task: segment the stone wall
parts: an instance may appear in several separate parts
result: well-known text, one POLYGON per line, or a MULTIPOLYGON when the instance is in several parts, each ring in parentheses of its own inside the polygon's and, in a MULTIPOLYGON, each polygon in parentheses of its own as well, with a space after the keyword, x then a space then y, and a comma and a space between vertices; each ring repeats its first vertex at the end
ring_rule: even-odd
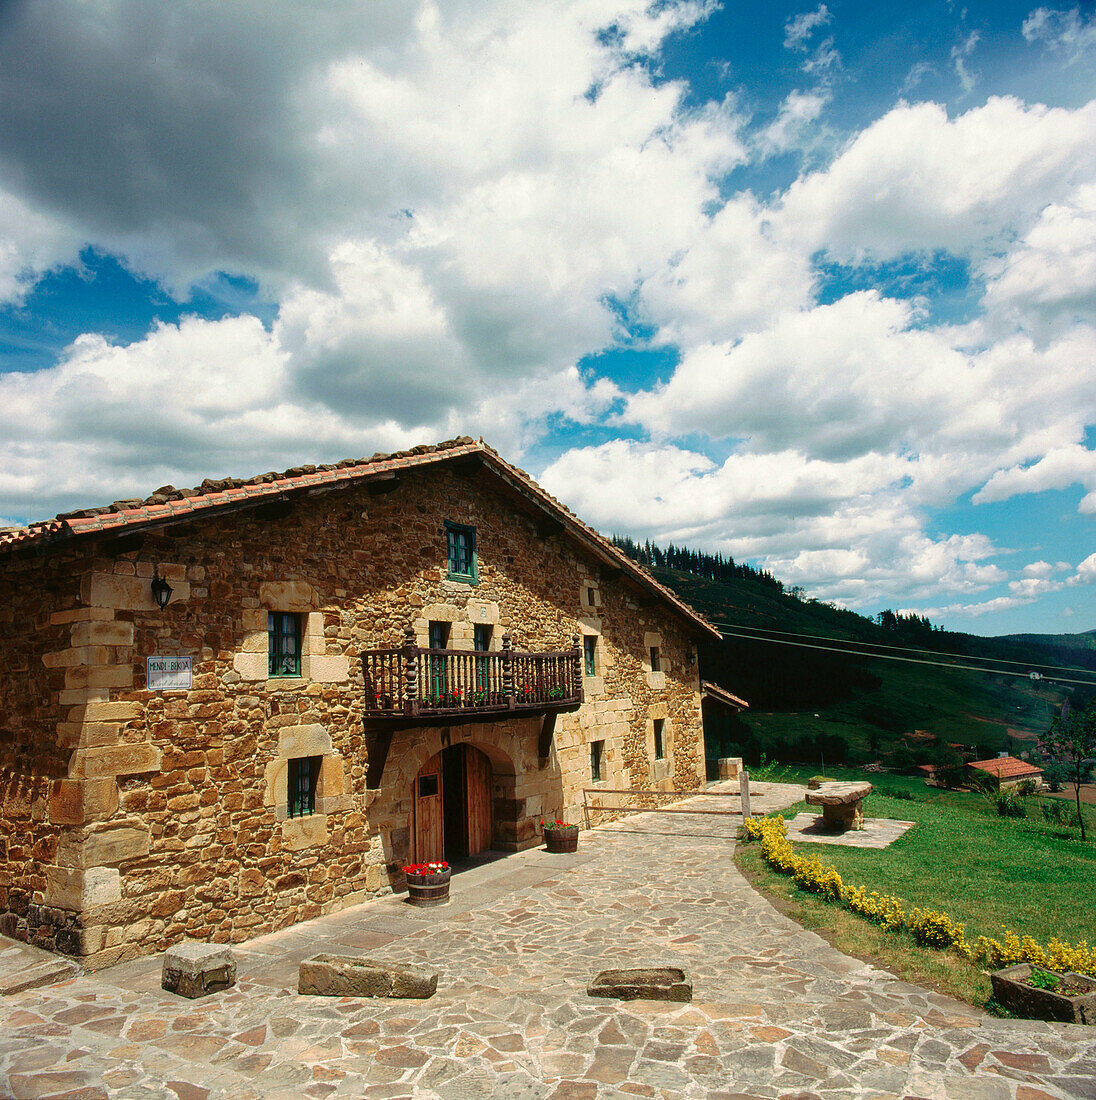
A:
POLYGON ((17 785, 38 774, 39 793, 10 799, 45 822, 33 852, 16 845, 19 862, 38 866, 25 903, 39 908, 15 922, 15 934, 80 955, 92 966, 155 950, 186 937, 235 942, 399 887, 410 850, 411 785, 422 763, 447 743, 463 739, 492 759, 497 844, 515 849, 537 843, 542 815, 580 820, 584 788, 591 787, 590 743, 604 742, 602 786, 693 790, 704 778, 700 699, 691 633, 664 605, 601 566, 564 534, 541 537, 536 516, 507 497, 492 476, 439 468, 404 472, 395 491, 375 496, 361 485, 152 532, 126 543, 103 541, 81 558, 30 563, 3 591, 0 624, 34 697, 7 682, 4 735, 17 785), (380 790, 367 790, 366 776, 377 725, 363 721, 360 650, 400 645, 409 624, 424 645, 430 620, 450 621, 450 647, 471 648, 473 623, 490 624, 494 649, 508 631, 516 650, 570 650, 575 633, 597 636, 597 675, 584 678, 586 701, 579 711, 557 716, 552 755, 539 759, 540 718, 401 731, 393 738, 380 790), (267 678, 267 612, 297 612, 305 625, 301 677, 267 678), (323 757, 314 816, 288 819, 285 794, 288 761, 301 756, 323 757), (476 527, 479 572, 476 586, 446 578, 445 520, 476 527), (190 691, 147 692, 144 660, 151 655, 191 655, 195 674, 190 691), (149 588, 154 569, 175 589, 167 609, 156 608, 149 588), (653 723, 663 720, 665 760, 653 761, 653 723), (41 589, 31 614, 22 591, 41 589), (658 646, 660 670, 650 668, 651 646, 658 646))

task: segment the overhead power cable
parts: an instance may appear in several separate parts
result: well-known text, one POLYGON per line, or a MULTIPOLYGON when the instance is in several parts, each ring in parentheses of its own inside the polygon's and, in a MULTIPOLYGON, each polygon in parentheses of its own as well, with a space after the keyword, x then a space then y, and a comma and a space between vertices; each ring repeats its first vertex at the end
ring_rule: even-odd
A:
MULTIPOLYGON (((723 637, 737 637, 758 642, 807 648, 861 657, 904 662, 966 671, 986 673, 1021 678, 1029 678, 1029 674, 1006 669, 997 669, 978 666, 926 660, 889 654, 876 653, 819 645, 779 638, 773 638, 722 630, 723 637)), ((1078 680, 1054 676, 1053 682, 1058 684, 1067 683, 1091 687, 1096 687, 1096 680, 1078 680)))
POLYGON ((987 657, 927 649, 915 646, 896 646, 861 640, 847 639, 830 636, 778 630, 745 624, 725 623, 710 618, 713 625, 732 629, 756 631, 765 634, 773 634, 797 638, 806 638, 815 641, 827 641, 841 644, 867 646, 923 655, 929 657, 950 657, 960 660, 985 661, 997 664, 1012 664, 1029 669, 1036 668, 1096 675, 1094 670, 1076 666, 1060 666, 1040 661, 1015 661, 1003 658, 987 657))

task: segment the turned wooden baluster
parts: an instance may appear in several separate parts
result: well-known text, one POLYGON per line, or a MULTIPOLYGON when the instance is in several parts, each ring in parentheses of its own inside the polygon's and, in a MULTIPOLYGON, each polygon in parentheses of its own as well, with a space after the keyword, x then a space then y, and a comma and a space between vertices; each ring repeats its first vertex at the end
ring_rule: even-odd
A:
POLYGON ((502 638, 503 684, 503 692, 509 709, 514 709, 515 705, 513 667, 513 655, 511 638, 508 632, 502 638))
POLYGON ((418 687, 418 648, 415 643, 415 633, 413 627, 409 625, 404 630, 405 637, 403 650, 404 654, 404 692, 405 700, 404 704, 405 712, 412 717, 419 714, 418 687))

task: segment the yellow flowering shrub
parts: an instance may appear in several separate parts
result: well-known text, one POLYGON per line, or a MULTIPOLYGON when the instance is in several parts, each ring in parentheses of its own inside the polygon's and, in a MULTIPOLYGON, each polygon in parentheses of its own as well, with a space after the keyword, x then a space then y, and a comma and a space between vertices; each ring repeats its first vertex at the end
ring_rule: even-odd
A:
POLYGON ((1045 949, 1031 937, 1006 930, 1003 942, 980 935, 973 948, 965 940, 965 924, 951 920, 947 914, 929 909, 915 908, 906 914, 900 898, 844 884, 836 868, 824 864, 817 858, 808 859, 797 854, 788 840, 785 820, 779 815, 769 818, 750 818, 743 821, 747 839, 760 841, 762 858, 778 872, 791 876, 800 888, 820 894, 871 920, 887 931, 907 930, 923 946, 952 951, 994 970, 1023 961, 1058 971, 1071 971, 1096 976, 1096 952, 1084 939, 1073 946, 1054 937, 1045 949))

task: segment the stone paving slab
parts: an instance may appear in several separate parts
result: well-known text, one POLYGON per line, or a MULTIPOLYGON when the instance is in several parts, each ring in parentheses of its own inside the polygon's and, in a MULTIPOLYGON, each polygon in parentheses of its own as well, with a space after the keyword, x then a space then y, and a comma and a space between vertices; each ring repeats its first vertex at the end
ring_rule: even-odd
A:
POLYGON ((863 830, 847 830, 840 833, 824 827, 821 816, 804 811, 786 822, 788 840, 800 842, 833 844, 871 849, 881 849, 887 847, 914 826, 914 822, 885 819, 864 819, 863 830))
POLYGON ((0 996, 56 983, 79 973, 81 968, 72 960, 0 935, 0 996))
POLYGON ((429 922, 397 912, 398 900, 385 899, 235 946, 239 984, 226 992, 185 1005, 156 987, 160 959, 139 960, 0 1001, 0 1096, 97 1100, 263 1100, 358 1097, 422 1100, 493 1097, 561 1100, 840 1097, 1015 1100, 1096 1096, 1096 1035, 1079 1026, 997 1020, 952 999, 919 988, 839 952, 777 912, 748 885, 732 864, 734 819, 642 814, 581 835, 579 860, 527 851, 453 877, 454 906, 432 911, 429 922), (275 974, 322 950, 343 953, 352 941, 362 954, 440 971, 437 994, 429 1000, 393 1002, 297 996, 293 978, 278 986, 275 974), (678 965, 694 979, 693 1003, 615 1002, 586 997, 585 985, 600 969, 678 965))

